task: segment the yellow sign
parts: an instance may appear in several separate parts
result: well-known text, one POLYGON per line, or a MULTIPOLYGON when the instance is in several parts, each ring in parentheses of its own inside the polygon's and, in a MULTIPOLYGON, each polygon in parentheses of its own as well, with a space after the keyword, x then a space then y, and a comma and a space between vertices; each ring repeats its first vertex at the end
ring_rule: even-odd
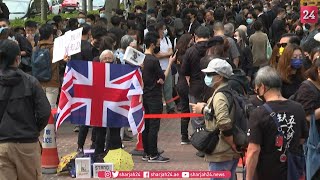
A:
POLYGON ((300 5, 303 6, 316 6, 320 7, 320 0, 300 0, 300 5))

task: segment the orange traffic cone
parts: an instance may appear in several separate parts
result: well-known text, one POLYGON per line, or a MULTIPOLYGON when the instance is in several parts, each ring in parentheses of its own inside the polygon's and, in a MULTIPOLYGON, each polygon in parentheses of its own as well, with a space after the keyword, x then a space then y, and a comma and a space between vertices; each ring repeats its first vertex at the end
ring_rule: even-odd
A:
POLYGON ((138 133, 137 138, 136 148, 132 151, 130 153, 135 156, 142 156, 144 152, 143 144, 142 139, 142 133, 138 133))
POLYGON ((56 139, 56 134, 54 125, 54 121, 53 116, 55 113, 54 109, 52 112, 51 110, 51 115, 49 119, 48 125, 45 127, 44 132, 42 147, 43 147, 42 152, 42 173, 47 174, 54 174, 57 172, 57 168, 59 163, 59 159, 57 150, 56 139))

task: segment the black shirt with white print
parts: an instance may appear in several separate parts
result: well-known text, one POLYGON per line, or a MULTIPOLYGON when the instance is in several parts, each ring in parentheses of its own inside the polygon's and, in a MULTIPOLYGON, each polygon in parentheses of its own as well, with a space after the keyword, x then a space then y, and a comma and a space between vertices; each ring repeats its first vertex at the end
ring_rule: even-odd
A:
POLYGON ((276 147, 276 137, 279 133, 278 134, 277 126, 270 114, 263 106, 261 106, 254 110, 250 116, 249 123, 248 134, 248 138, 250 143, 259 144, 261 149, 257 166, 257 174, 259 180, 269 180, 273 179, 282 180, 287 180, 287 164, 285 161, 284 163, 280 162, 280 156, 284 153, 285 149, 286 143, 290 141, 288 151, 295 154, 303 154, 302 146, 300 144, 300 138, 306 139, 308 135, 308 131, 306 123, 306 118, 304 110, 301 105, 293 101, 289 100, 284 101, 272 101, 267 103, 272 109, 276 114, 277 119, 284 135, 283 140, 283 147, 276 147))

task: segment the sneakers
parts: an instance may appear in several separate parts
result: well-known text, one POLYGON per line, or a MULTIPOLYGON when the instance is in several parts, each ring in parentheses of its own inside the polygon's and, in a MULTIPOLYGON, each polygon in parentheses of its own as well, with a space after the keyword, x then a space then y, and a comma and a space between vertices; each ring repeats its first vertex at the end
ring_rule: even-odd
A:
POLYGON ((143 161, 148 161, 150 158, 150 156, 145 154, 144 154, 142 158, 143 161))
POLYGON ((154 157, 150 157, 148 161, 150 163, 165 163, 170 161, 170 159, 162 156, 160 155, 158 155, 154 157))
POLYGON ((188 139, 182 139, 181 141, 181 145, 186 145, 191 144, 191 141, 188 139))
POLYGON ((73 130, 73 132, 79 132, 80 128, 79 126, 75 126, 73 130))
POLYGON ((84 157, 84 152, 83 148, 79 147, 78 146, 77 153, 77 157, 84 157))

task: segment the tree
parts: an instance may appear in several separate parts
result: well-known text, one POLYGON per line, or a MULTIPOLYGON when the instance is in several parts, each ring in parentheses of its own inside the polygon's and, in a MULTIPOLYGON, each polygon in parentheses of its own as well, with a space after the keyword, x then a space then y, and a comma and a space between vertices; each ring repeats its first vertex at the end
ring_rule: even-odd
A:
POLYGON ((47 7, 48 9, 47 4, 46 0, 41 0, 41 20, 44 22, 48 21, 47 20, 47 7))
POLYGON ((109 28, 110 26, 110 22, 112 14, 112 10, 114 9, 118 9, 120 5, 120 1, 116 0, 106 0, 105 3, 105 13, 107 17, 108 23, 109 28))
POLYGON ((82 7, 81 7, 83 12, 86 14, 87 14, 87 0, 81 0, 82 2, 82 7))
POLYGON ((88 0, 88 10, 91 11, 93 10, 93 0, 88 0))

